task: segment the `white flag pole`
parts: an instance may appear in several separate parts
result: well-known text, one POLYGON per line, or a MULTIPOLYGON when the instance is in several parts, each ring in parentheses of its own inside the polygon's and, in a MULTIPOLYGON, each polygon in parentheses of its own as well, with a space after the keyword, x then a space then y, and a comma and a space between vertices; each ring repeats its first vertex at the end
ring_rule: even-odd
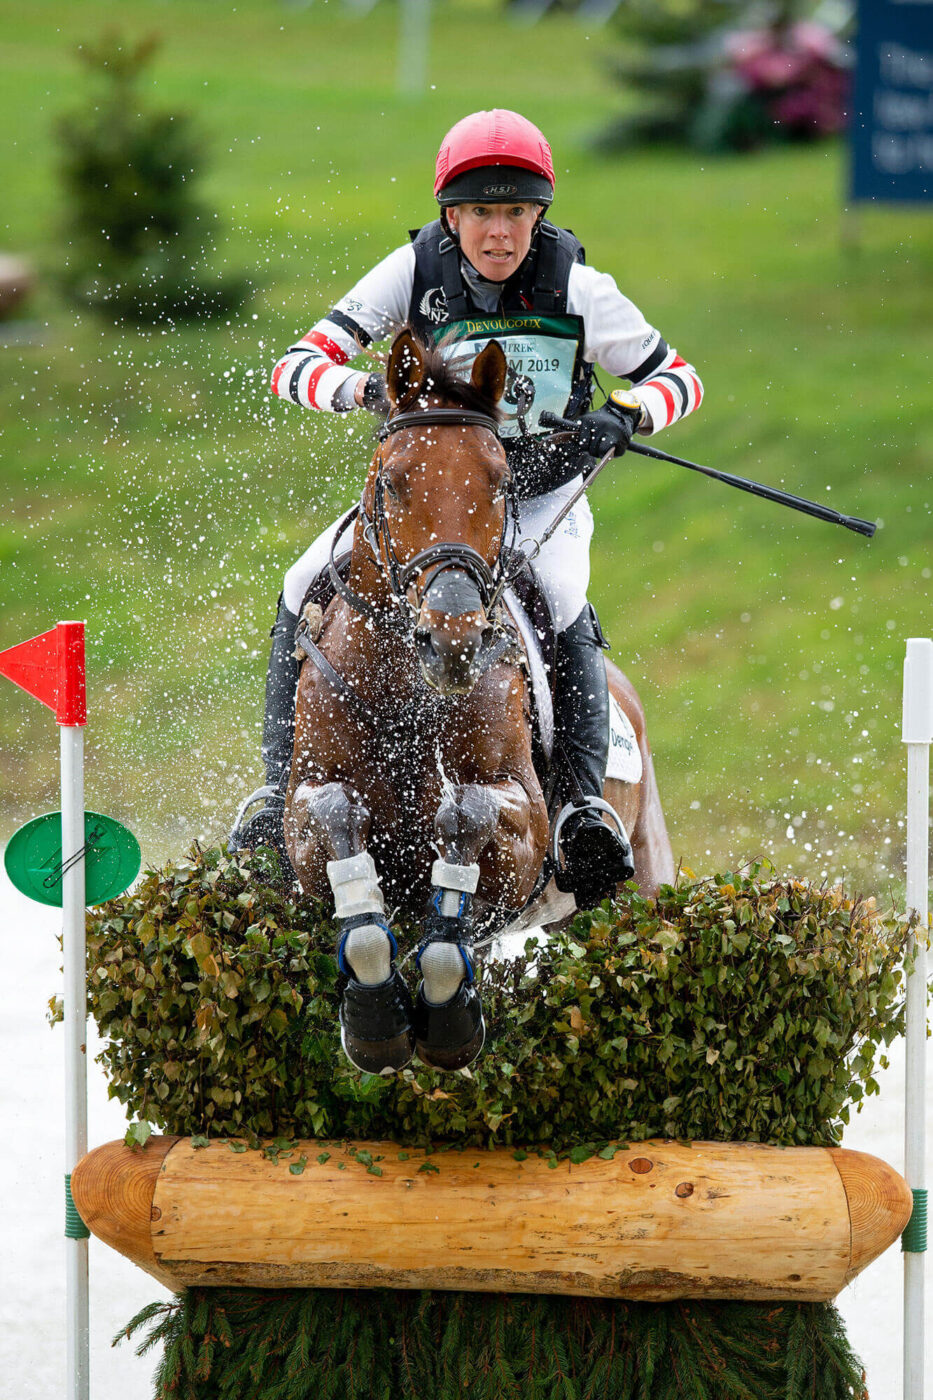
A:
POLYGON ((89 1377, 88 1233, 75 1208, 71 1196, 71 1172, 87 1151, 86 992, 83 728, 63 724, 60 731, 61 749, 62 862, 65 1064, 66 1276, 68 1400, 89 1400, 89 1377))
POLYGON ((56 624, 58 675, 56 719, 60 727, 62 844, 62 887, 65 1059, 65 1199, 67 1343, 67 1400, 89 1400, 88 1230, 75 1208, 71 1193, 71 1172, 87 1151, 86 960, 85 912, 86 884, 84 793, 84 726, 86 722, 84 623, 71 621, 56 624))
POLYGON ((925 1128, 925 1082, 927 971, 926 935, 929 929, 929 753, 933 732, 933 639, 913 638, 907 640, 904 673, 902 738, 907 747, 907 912, 917 914, 919 936, 912 935, 907 951, 914 956, 914 968, 907 982, 906 1024, 905 1176, 914 1196, 913 1214, 901 1240, 904 1253, 904 1355, 903 1400, 924 1400, 924 1255, 926 1245, 925 1128))
POLYGON ((88 1268, 88 1231, 75 1208, 71 1193, 71 1172, 87 1151, 85 873, 84 755, 83 730, 86 723, 85 623, 81 621, 63 621, 54 628, 0 652, 0 673, 54 711, 60 730, 61 768, 61 879, 64 989, 63 1012, 65 1035, 65 1231, 67 1335, 67 1400, 89 1400, 88 1268))

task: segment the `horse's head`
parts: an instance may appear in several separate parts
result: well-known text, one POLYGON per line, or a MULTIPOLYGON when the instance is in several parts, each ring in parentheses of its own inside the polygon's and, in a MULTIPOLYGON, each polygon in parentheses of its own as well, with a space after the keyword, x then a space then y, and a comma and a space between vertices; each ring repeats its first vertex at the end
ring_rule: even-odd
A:
POLYGON ((406 596, 415 614, 415 646, 425 681, 443 695, 469 694, 482 673, 493 634, 490 606, 503 542, 509 469, 495 426, 506 379, 506 360, 500 345, 492 340, 475 359, 469 381, 460 377, 438 352, 405 328, 393 343, 387 370, 387 391, 393 410, 367 486, 366 509, 380 526, 382 559, 396 590, 406 596))

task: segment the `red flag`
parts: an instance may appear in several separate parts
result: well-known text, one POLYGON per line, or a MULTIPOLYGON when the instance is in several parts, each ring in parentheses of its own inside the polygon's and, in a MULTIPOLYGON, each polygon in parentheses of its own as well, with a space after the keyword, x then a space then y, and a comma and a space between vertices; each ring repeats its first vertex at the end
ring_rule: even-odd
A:
POLYGON ((86 724, 86 697, 84 623, 79 621, 59 622, 55 628, 0 653, 0 674, 5 676, 55 712, 56 721, 61 725, 80 726, 86 724))

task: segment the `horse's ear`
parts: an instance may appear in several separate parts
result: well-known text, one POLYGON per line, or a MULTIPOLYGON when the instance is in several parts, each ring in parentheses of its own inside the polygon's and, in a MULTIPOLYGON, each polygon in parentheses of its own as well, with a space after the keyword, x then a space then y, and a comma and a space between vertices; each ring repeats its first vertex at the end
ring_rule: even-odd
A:
POLYGON ((471 372, 471 384, 489 403, 497 404, 502 397, 505 389, 507 373, 507 361, 499 341, 491 340, 475 360, 471 372))
POLYGON ((424 380, 424 358, 421 345, 410 329, 406 328, 399 333, 393 343, 389 358, 386 376, 388 396, 394 408, 407 396, 417 392, 424 380))

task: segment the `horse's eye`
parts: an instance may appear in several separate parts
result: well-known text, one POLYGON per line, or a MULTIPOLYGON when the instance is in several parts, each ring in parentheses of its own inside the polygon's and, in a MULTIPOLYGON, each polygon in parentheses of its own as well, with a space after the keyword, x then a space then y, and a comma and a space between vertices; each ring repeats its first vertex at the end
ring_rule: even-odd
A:
POLYGON ((400 500, 400 495, 396 487, 390 478, 386 477, 384 480, 385 490, 390 497, 397 502, 400 500))

